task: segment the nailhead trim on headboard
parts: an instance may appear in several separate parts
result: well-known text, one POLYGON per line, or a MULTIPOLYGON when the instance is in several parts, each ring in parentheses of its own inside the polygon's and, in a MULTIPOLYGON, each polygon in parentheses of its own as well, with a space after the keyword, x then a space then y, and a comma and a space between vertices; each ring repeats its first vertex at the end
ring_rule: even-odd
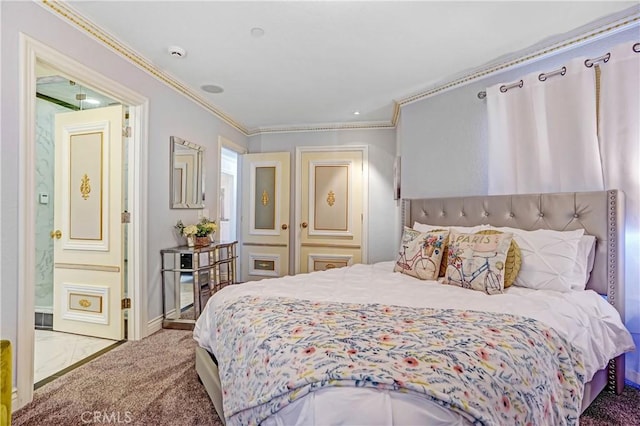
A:
MULTIPOLYGON (((617 309, 624 322, 624 193, 617 190, 547 194, 525 194, 457 197, 403 200, 402 207, 402 224, 411 227, 415 221, 432 225, 451 225, 470 226, 482 224, 491 224, 497 226, 508 226, 531 230, 540 229, 571 230, 582 227, 597 238, 596 255, 596 263, 587 287, 607 296, 608 302, 617 309)), ((610 361, 607 378, 608 386, 621 393, 624 382, 624 355, 610 361)))

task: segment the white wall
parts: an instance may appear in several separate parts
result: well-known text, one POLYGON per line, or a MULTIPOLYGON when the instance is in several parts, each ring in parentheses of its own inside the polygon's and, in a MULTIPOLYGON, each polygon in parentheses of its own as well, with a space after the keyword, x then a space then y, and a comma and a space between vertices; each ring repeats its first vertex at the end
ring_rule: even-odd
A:
MULTIPOLYGON (((402 159, 402 182, 403 198, 473 195, 485 195, 488 187, 487 152, 488 145, 486 100, 477 99, 477 93, 487 87, 498 83, 516 81, 523 75, 533 72, 551 71, 560 68, 568 59, 583 56, 594 58, 607 53, 608 48, 625 41, 640 41, 640 30, 635 27, 540 61, 485 78, 470 84, 403 107, 401 113, 402 119, 398 129, 402 159)), ((640 286, 637 277, 627 271, 626 289, 627 307, 640 304, 640 286)), ((637 352, 627 356, 627 377, 637 382, 640 380, 640 357, 637 352)), ((627 325, 634 336, 636 346, 640 347, 640 319, 627 316, 627 325)), ((637 256, 637 253, 627 253, 627 256, 637 256)))
MULTIPOLYGON (((168 87, 73 27, 34 2, 0 2, 1 34, 1 65, 2 109, 1 113, 2 187, 1 216, 3 220, 1 237, 2 255, 0 266, 1 275, 0 328, 1 338, 17 342, 17 291, 19 285, 34 285, 19 282, 17 244, 19 223, 23 215, 18 206, 17 178, 20 174, 19 141, 19 51, 18 36, 21 32, 100 72, 105 76, 149 98, 148 145, 148 216, 145 220, 148 231, 147 252, 149 265, 141 265, 147 269, 148 287, 148 319, 161 315, 160 262, 159 249, 177 245, 179 240, 174 237, 173 226, 177 220, 197 221, 197 210, 170 210, 169 205, 169 136, 174 135, 206 147, 205 161, 207 197, 207 208, 212 212, 216 211, 215 189, 218 184, 217 140, 219 135, 245 147, 249 139, 174 90, 168 87)), ((22 359, 20 353, 13 360, 22 359)))
MULTIPOLYGON (((396 155, 395 129, 382 129, 380 130, 352 130, 309 132, 301 132, 268 134, 252 136, 249 143, 249 152, 253 153, 262 152, 280 152, 287 151, 291 153, 292 162, 291 177, 291 218, 295 217, 294 213, 295 209, 295 152, 297 146, 368 145, 369 165, 369 240, 368 245, 369 263, 393 259, 396 253, 396 242, 398 238, 396 230, 399 218, 392 191, 393 173, 393 162, 396 155)), ((295 236, 291 233, 291 247, 295 236)))

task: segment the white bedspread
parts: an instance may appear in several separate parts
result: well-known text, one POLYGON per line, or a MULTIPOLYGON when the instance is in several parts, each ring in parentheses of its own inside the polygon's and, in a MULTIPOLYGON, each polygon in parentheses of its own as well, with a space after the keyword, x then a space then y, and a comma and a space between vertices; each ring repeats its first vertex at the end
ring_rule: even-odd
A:
MULTIPOLYGON (((447 308, 509 313, 534 318, 547 324, 563 334, 583 351, 587 380, 591 380, 595 372, 605 367, 610 359, 620 354, 634 349, 632 338, 620 320, 618 312, 594 291, 575 291, 563 293, 546 290, 534 290, 512 286, 499 295, 492 295, 430 281, 422 281, 393 271, 393 262, 383 262, 372 265, 355 265, 351 267, 247 283, 226 287, 212 297, 196 323, 194 337, 198 344, 215 355, 216 351, 215 316, 216 308, 227 301, 239 297, 250 295, 282 296, 310 300, 361 303, 379 303, 419 307, 447 308)), ((417 402, 407 395, 364 389, 335 388, 328 391, 321 391, 300 400, 268 419, 267 424, 335 424, 334 413, 353 412, 356 417, 350 418, 351 422, 374 424, 466 424, 462 418, 435 404, 424 405, 424 401, 417 402), (412 406, 412 410, 403 410, 408 405, 412 406)))

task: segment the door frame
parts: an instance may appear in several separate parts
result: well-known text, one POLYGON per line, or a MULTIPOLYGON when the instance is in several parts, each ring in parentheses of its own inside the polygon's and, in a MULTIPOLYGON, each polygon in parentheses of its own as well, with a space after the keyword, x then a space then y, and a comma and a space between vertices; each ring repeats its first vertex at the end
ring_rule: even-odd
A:
POLYGON ((363 263, 368 263, 368 228, 369 220, 368 211, 369 205, 368 201, 369 197, 369 176, 368 153, 368 145, 340 145, 338 146, 304 146, 296 147, 295 174, 295 220, 294 225, 289 228, 295 228, 294 247, 294 273, 298 275, 300 268, 300 255, 301 249, 300 245, 301 235, 301 231, 298 225, 301 221, 302 198, 301 193, 303 189, 301 186, 302 181, 301 160, 302 153, 316 152, 360 151, 362 155, 363 170, 362 183, 364 190, 362 193, 362 207, 363 211, 362 230, 361 255, 363 263))
POLYGON ((217 156, 216 165, 218 172, 216 180, 216 204, 218 207, 216 214, 212 216, 220 225, 220 208, 219 203, 221 192, 220 172, 221 158, 222 154, 221 151, 223 147, 238 153, 237 173, 236 202, 236 216, 235 220, 236 226, 236 236, 238 241, 236 253, 237 257, 241 259, 242 229, 241 219, 242 213, 242 155, 243 155, 248 153, 248 149, 240 145, 219 134, 218 139, 217 156))
POLYGON ((132 132, 127 155, 129 160, 128 187, 131 223, 128 227, 128 288, 132 306, 128 320, 128 339, 137 340, 147 336, 147 236, 147 189, 148 113, 148 99, 111 79, 20 32, 19 37, 20 60, 19 65, 20 90, 19 99, 20 129, 18 204, 19 217, 18 226, 18 335, 24 337, 17 341, 16 350, 21 361, 17 363, 17 394, 15 409, 22 407, 33 399, 33 369, 35 329, 35 211, 36 205, 35 180, 35 165, 36 85, 35 66, 37 60, 42 60, 67 75, 71 76, 121 102, 129 107, 129 121, 132 132))

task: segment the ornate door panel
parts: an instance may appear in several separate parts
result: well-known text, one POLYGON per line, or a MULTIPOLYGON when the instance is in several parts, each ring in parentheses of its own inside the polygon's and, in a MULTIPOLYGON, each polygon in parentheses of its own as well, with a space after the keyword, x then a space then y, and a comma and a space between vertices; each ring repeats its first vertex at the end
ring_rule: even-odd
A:
POLYGON ((340 267, 362 262, 361 254, 363 207, 363 160, 361 151, 323 151, 321 152, 303 152, 300 157, 301 179, 300 186, 301 205, 300 242, 300 262, 298 266, 299 273, 340 267))
POLYGON ((243 235, 242 258, 242 275, 241 280, 246 281, 287 275, 289 271, 289 248, 290 154, 285 152, 274 153, 248 154, 243 155, 243 210, 242 225, 243 235))
POLYGON ((124 319, 121 304, 123 286, 122 235, 121 217, 122 207, 122 134, 123 112, 122 106, 111 107, 66 113, 56 115, 56 149, 54 225, 51 236, 54 240, 54 330, 118 340, 124 338, 124 319))

